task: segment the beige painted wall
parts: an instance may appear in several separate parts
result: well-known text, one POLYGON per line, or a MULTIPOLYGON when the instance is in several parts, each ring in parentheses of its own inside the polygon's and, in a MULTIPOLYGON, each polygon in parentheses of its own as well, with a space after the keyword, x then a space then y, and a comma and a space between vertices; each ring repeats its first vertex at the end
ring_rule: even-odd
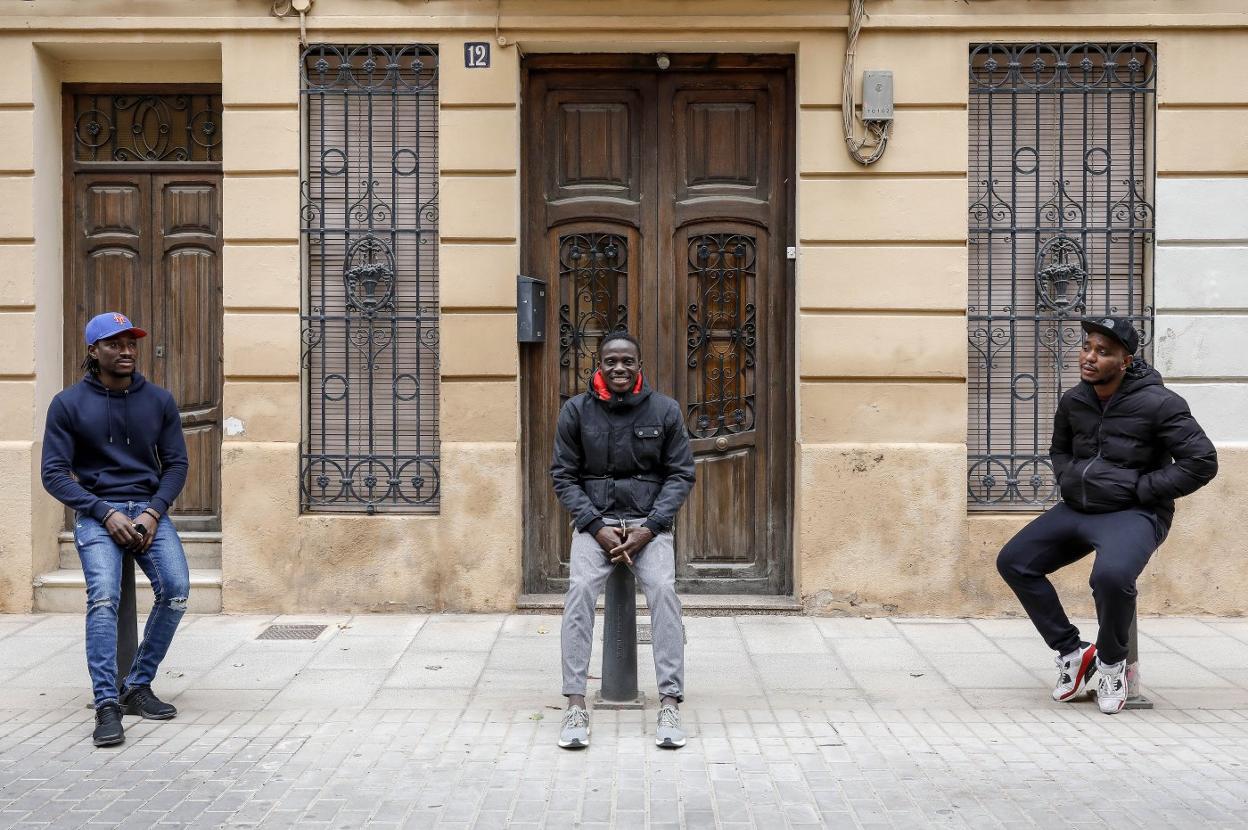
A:
MULTIPOLYGON (((440 195, 442 507, 439 515, 382 517, 299 515, 297 484, 299 426, 299 305, 298 165, 299 151, 297 40, 291 27, 272 31, 222 35, 222 78, 225 113, 225 416, 240 419, 244 432, 227 438, 223 460, 223 601, 225 610, 502 610, 514 607, 520 584, 517 358, 512 281, 518 265, 517 65, 514 50, 500 54, 484 82, 443 61, 440 88, 442 133, 461 137, 442 142, 440 195), (273 469, 290 471, 275 487, 273 469), (473 143, 466 135, 488 137, 473 143)), ((443 43, 445 55, 456 56, 459 40, 443 43)))
MULTIPOLYGON (((30 535, 0 539, 0 609, 29 609, 31 578, 52 563, 58 510, 37 484, 37 452, 43 407, 60 384, 60 227, 56 84, 63 80, 220 80, 225 106, 224 212, 225 414, 244 424, 223 448, 223 594, 225 610, 493 610, 513 608, 520 588, 519 392, 513 281, 519 261, 519 57, 515 47, 495 47, 490 70, 465 70, 460 59, 462 41, 494 39, 494 12, 468 0, 414 6, 402 0, 319 0, 307 23, 313 41, 434 41, 442 47, 440 98, 443 508, 438 516, 386 517, 298 515, 299 305, 297 26, 228 0, 203 0, 190 18, 181 3, 147 3, 141 18, 122 0, 41 0, 37 9, 0 8, 0 44, 12 59, 0 85, 0 331, 16 348, 1 349, 0 460, 9 512, 30 535)), ((796 592, 812 611, 829 613, 992 614, 1017 610, 991 566, 996 549, 1025 518, 968 515, 965 506, 966 366, 967 46, 981 40, 1156 40, 1161 60, 1158 141, 1188 145, 1204 128, 1246 135, 1242 91, 1229 73, 1210 74, 1205 55, 1222 54, 1231 66, 1248 63, 1248 33, 1239 0, 1124 0, 1104 14, 1105 3, 1063 0, 1037 5, 1023 0, 936 4, 922 0, 871 1, 857 67, 893 70, 898 106, 894 139, 882 163, 865 171, 847 160, 839 135, 844 16, 813 0, 637 1, 624 13, 568 0, 508 3, 500 31, 527 51, 776 51, 796 54, 798 97, 797 429, 796 592)), ((1177 528, 1141 584, 1146 611, 1240 613, 1248 603, 1248 582, 1234 566, 1244 533, 1229 523, 1231 497, 1248 473, 1247 449, 1223 447, 1224 472, 1217 484, 1181 506, 1177 528)), ((1242 146, 1230 141, 1205 154, 1159 152, 1159 175, 1248 176, 1242 146)), ((1074 569, 1061 585, 1087 611, 1085 574, 1074 569)))

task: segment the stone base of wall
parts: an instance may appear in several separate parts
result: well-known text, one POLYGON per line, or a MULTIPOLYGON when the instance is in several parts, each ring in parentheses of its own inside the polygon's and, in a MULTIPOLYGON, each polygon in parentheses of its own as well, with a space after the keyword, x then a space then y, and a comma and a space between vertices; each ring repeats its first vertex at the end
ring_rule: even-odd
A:
MULTIPOLYGON (((801 450, 798 597, 812 614, 980 616, 1022 615, 1020 605, 996 572, 995 557, 1005 542, 1034 516, 1026 514, 967 514, 965 507, 964 449, 958 445, 810 445, 801 450)), ((1219 448, 1220 474, 1210 486, 1179 502, 1174 527, 1139 582, 1141 613, 1239 615, 1248 612, 1248 569, 1242 568, 1242 509, 1238 501, 1248 485, 1248 445, 1230 445, 1219 448)), ((1056 574, 1054 581, 1071 615, 1095 616, 1087 580, 1093 562, 1091 557, 1056 574)))
POLYGON ((405 612, 438 611, 494 612, 514 610, 520 587, 518 456, 517 444, 442 444, 442 512, 431 516, 299 515, 297 444, 226 442, 223 453, 223 609, 227 612, 405 612))

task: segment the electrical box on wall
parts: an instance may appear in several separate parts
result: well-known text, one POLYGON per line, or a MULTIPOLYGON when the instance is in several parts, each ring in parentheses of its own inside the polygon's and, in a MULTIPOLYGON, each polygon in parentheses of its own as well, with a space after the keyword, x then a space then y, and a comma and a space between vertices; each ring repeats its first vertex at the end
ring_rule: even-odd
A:
POLYGON ((546 281, 518 274, 517 279, 517 341, 523 343, 546 342, 546 281))
POLYGON ((887 121, 894 119, 893 72, 884 70, 864 70, 863 75, 862 120, 867 121, 887 121))

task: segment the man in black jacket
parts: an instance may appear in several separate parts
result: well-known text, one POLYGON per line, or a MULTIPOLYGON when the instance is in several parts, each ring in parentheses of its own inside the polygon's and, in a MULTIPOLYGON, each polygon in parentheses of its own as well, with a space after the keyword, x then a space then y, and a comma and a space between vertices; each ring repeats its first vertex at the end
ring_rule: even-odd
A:
POLYGON ((694 482, 694 463, 679 403, 651 389, 642 378, 639 342, 625 332, 614 332, 600 343, 600 365, 587 392, 569 399, 560 412, 551 474, 558 499, 571 515, 575 531, 571 549, 570 578, 562 626, 563 693, 569 700, 558 743, 568 749, 588 746, 589 724, 585 701, 596 602, 617 562, 630 566, 646 596, 652 620, 655 667, 661 699, 656 744, 667 749, 685 745, 677 704, 683 699, 683 632, 680 603, 676 594, 672 525, 694 482))
POLYGON ((1057 652, 1058 681, 1052 695, 1056 701, 1072 701, 1085 691, 1092 674, 1098 674, 1097 696, 1101 711, 1111 714, 1122 710, 1127 696, 1125 669, 1130 625, 1135 612, 1137 578, 1168 532, 1174 515, 1174 499, 1192 493, 1210 481, 1217 472, 1216 451, 1180 396, 1164 387, 1160 374, 1133 358, 1139 338, 1129 319, 1106 317, 1082 322, 1085 337, 1081 353, 1081 382, 1062 395, 1055 417, 1050 454, 1062 501, 1019 532, 1000 552, 996 565, 1049 646, 1057 652), (1080 640, 1078 629, 1070 622, 1047 575, 1096 551, 1091 580, 1100 630, 1095 646, 1080 640))

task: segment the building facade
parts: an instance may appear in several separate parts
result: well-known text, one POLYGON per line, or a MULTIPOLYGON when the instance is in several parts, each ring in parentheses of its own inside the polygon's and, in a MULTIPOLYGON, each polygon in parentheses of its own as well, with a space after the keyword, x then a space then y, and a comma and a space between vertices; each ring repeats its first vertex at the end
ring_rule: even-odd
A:
MULTIPOLYGON (((305 16, 267 0, 132 4, 108 0, 27 0, 0 8, 0 43, 9 59, 0 81, 0 451, 7 533, 0 539, 0 611, 79 610, 83 588, 62 510, 39 486, 42 424, 50 398, 76 377, 85 317, 117 306, 150 329, 139 368, 178 396, 194 468, 177 513, 193 566, 192 609, 236 611, 501 611, 549 604, 565 583, 568 529, 546 479, 558 404, 586 387, 598 337, 621 326, 641 337, 649 379, 685 405, 700 479, 677 529, 681 591, 727 608, 804 608, 815 613, 982 615, 1017 611, 993 564, 1003 541, 1055 498, 1047 457, 1048 427, 1059 392, 1075 380, 1079 315, 1129 314, 1145 336, 1145 356, 1187 400, 1218 446, 1222 472, 1210 487, 1181 502, 1173 531, 1141 581, 1143 612, 1241 614, 1248 608, 1238 496, 1248 484, 1248 374, 1236 352, 1248 330, 1248 84, 1248 16, 1239 0, 872 1, 855 51, 855 97, 863 70, 891 70, 895 110, 882 160, 865 167, 849 158, 842 123, 848 4, 808 0, 573 3, 556 0, 316 0, 305 16)), ((1087 612, 1086 564, 1060 580, 1087 612)))

